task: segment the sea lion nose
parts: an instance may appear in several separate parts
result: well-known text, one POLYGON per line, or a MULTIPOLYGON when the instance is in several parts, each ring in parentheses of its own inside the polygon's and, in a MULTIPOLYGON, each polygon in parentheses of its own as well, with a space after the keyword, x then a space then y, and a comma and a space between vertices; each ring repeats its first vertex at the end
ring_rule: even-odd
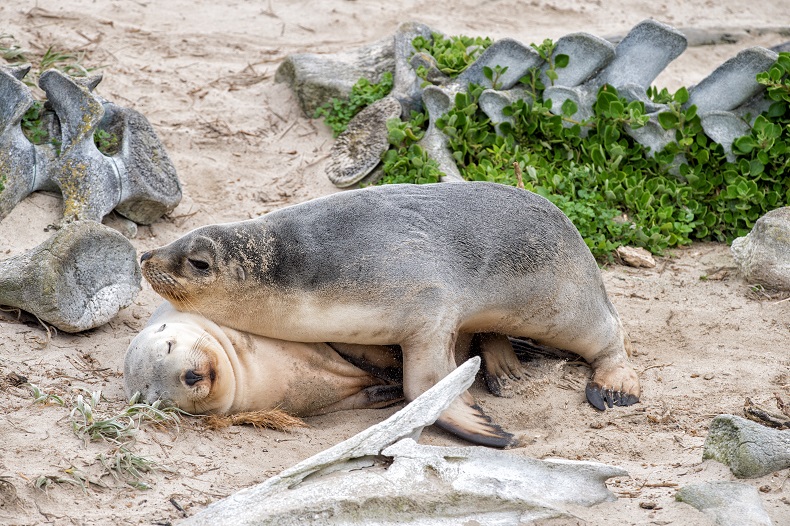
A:
POLYGON ((147 251, 141 255, 140 262, 141 264, 145 261, 151 258, 153 254, 152 255, 152 251, 147 251))
POLYGON ((185 377, 185 382, 189 387, 193 386, 198 382, 203 379, 203 376, 195 373, 193 370, 187 370, 185 377))

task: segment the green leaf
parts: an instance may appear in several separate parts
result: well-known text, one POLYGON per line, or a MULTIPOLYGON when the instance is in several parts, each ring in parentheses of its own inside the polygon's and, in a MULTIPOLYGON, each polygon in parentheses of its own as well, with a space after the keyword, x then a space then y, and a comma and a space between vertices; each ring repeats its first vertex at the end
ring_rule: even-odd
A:
POLYGON ((559 54, 554 57, 554 64, 556 68, 564 68, 568 66, 569 62, 569 56, 566 54, 559 54))
POLYGON ((577 113, 578 109, 577 105, 572 99, 567 99, 563 102, 561 110, 564 117, 570 117, 577 113))
POLYGON ((679 121, 676 115, 672 113, 668 112, 658 113, 658 120, 663 129, 667 130, 672 129, 677 127, 679 121))
POLYGON ((686 87, 682 87, 676 91, 674 95, 674 101, 682 105, 686 103, 689 98, 689 93, 686 87))

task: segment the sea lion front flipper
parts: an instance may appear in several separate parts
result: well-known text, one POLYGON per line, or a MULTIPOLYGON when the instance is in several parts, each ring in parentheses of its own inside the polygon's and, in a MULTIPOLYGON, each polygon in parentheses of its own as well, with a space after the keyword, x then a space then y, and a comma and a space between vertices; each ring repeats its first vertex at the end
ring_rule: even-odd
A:
POLYGON ((471 442, 484 446, 502 448, 514 447, 519 445, 519 440, 512 434, 504 430, 491 420, 474 401, 470 393, 466 392, 454 401, 447 410, 445 410, 436 422, 438 426, 453 434, 471 442))
MULTIPOLYGON (((437 383, 456 368, 456 350, 457 335, 440 330, 433 332, 424 332, 417 339, 401 344, 403 355, 403 386, 406 399, 412 401, 437 383)), ((435 423, 440 427, 460 437, 476 444, 500 448, 518 446, 518 440, 491 420, 476 403, 470 393, 466 390, 462 395, 455 399, 435 423)), ((441 327, 449 325, 437 320, 437 326, 441 327)))

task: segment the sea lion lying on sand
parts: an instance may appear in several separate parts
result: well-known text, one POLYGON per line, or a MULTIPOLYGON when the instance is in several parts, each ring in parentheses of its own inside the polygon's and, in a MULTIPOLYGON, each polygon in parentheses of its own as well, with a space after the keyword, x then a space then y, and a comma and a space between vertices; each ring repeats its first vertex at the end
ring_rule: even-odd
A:
MULTIPOLYGON (((223 325, 269 337, 302 342, 340 342, 369 345, 400 345, 403 353, 403 387, 406 400, 412 400, 456 367, 454 348, 459 334, 480 333, 528 337, 542 344, 575 352, 590 362, 594 372, 586 391, 588 400, 597 407, 637 403, 641 386, 628 358, 631 344, 615 309, 607 297, 598 266, 576 228, 556 206, 532 192, 498 184, 465 182, 427 185, 387 185, 339 193, 278 210, 252 220, 201 227, 167 245, 141 255, 142 273, 158 293, 182 311, 195 312, 223 325)), ((467 392, 445 411, 436 424, 473 442, 502 447, 515 444, 515 437, 491 423, 467 392)), ((495 376, 507 374, 511 359, 505 358, 495 376)))

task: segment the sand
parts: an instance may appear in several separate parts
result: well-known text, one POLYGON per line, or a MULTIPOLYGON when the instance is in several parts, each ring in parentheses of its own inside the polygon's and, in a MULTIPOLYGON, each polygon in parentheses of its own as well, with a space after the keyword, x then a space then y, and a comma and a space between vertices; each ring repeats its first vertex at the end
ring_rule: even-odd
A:
MULTIPOLYGON (((199 225, 250 218, 280 207, 337 191, 323 174, 333 139, 324 124, 303 116, 289 88, 272 80, 279 62, 291 52, 341 52, 393 34, 399 22, 417 20, 446 33, 516 38, 528 44, 582 30, 602 36, 622 35, 641 20, 651 17, 678 27, 725 30, 735 43, 690 47, 655 83, 673 89, 694 84, 725 60, 752 45, 772 46, 790 39, 775 29, 790 23, 785 1, 617 2, 570 0, 534 1, 365 2, 345 0, 270 2, 22 0, 0 4, 1 33, 12 34, 23 47, 41 54, 48 47, 85 52, 85 63, 104 66, 100 95, 141 112, 151 121, 173 160, 184 187, 184 200, 172 214, 150 226, 141 226, 133 243, 139 252, 165 244, 199 225)), ((530 437, 513 455, 594 460, 624 466, 632 476, 609 481, 618 501, 578 511, 578 518, 550 524, 710 524, 706 516, 673 498, 678 488, 693 482, 734 479, 725 465, 700 459, 711 417, 721 413, 741 414, 745 398, 775 408, 774 393, 790 400, 790 303, 755 291, 737 275, 727 245, 696 244, 659 259, 656 269, 638 270, 615 265, 602 269, 607 289, 640 353, 632 359, 643 381, 643 401, 636 406, 599 413, 584 401, 583 388, 590 371, 586 365, 546 359, 532 364, 530 378, 512 388, 513 398, 494 398, 477 385, 473 390, 483 407, 504 427, 530 437)), ((236 426, 217 431, 206 430, 200 422, 187 418, 177 431, 145 427, 131 449, 157 462, 161 470, 142 476, 151 489, 134 488, 105 474, 96 457, 114 447, 105 442, 86 443, 72 432, 68 415, 78 393, 102 391, 101 415, 112 415, 123 409, 122 366, 126 347, 161 300, 146 283, 136 302, 103 327, 79 335, 50 334, 33 319, 0 312, 0 524, 170 524, 235 491, 255 483, 384 419, 398 408, 337 413, 306 419, 310 427, 284 432, 236 426), (66 405, 35 404, 28 388, 13 385, 14 374, 67 401, 66 405), (61 481, 81 476, 93 481, 85 487, 61 481), (36 488, 36 482, 50 481, 45 490, 36 488)), ((21 253, 49 237, 46 227, 60 220, 62 203, 56 195, 36 194, 23 201, 0 225, 0 259, 21 253)), ((790 524, 790 473, 786 470, 745 482, 758 488, 774 524, 790 524)), ((463 444, 433 427, 420 440, 427 444, 463 444)))

